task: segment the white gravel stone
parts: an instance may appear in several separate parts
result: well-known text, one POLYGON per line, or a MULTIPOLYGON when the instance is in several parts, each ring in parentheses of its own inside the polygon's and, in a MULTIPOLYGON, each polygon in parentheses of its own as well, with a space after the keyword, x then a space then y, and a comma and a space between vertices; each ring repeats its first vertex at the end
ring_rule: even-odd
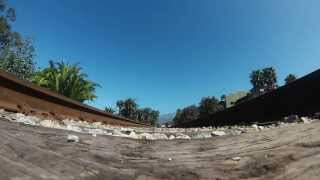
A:
POLYGON ((310 119, 306 117, 301 117, 301 121, 304 123, 310 123, 311 119, 310 119))
POLYGON ((31 125, 37 125, 37 123, 35 121, 36 118, 28 116, 23 115, 25 114, 18 113, 14 113, 16 114, 11 114, 7 116, 10 120, 17 122, 26 124, 31 125))
POLYGON ((60 130, 61 126, 56 122, 58 121, 48 120, 42 120, 44 121, 40 121, 39 124, 44 127, 53 128, 59 128, 60 130))
POLYGON ((83 132, 81 128, 77 126, 72 125, 68 125, 64 128, 67 130, 78 132, 83 132))
POLYGON ((198 133, 193 136, 191 137, 194 139, 201 139, 210 138, 213 136, 209 133, 198 133))
POLYGON ((154 140, 155 139, 153 135, 149 133, 143 133, 139 135, 141 138, 141 139, 154 140))
POLYGON ((257 124, 253 124, 251 127, 258 131, 259 129, 257 124))
POLYGON ((181 134, 181 133, 177 135, 176 138, 177 139, 184 139, 188 140, 192 138, 191 137, 187 135, 183 134, 181 134))
POLYGON ((159 133, 154 133, 153 136, 154 139, 160 139, 164 140, 168 139, 167 135, 159 133))
POLYGON ((174 135, 170 135, 169 138, 169 140, 172 140, 176 138, 174 135))
POLYGON ((233 135, 239 135, 243 133, 243 131, 239 130, 232 130, 231 133, 233 135))
POLYGON ((69 143, 70 142, 79 142, 80 138, 78 136, 74 135, 68 135, 67 139, 69 143))
POLYGON ((223 131, 214 131, 210 134, 213 136, 223 136, 227 134, 223 131))
POLYGON ((95 137, 98 135, 107 135, 112 136, 125 137, 135 139, 140 139, 155 140, 159 139, 164 140, 187 139, 198 139, 209 138, 213 136, 235 135, 239 135, 243 133, 249 132, 256 131, 258 132, 262 130, 266 131, 272 128, 280 128, 290 126, 297 125, 298 122, 311 123, 317 121, 308 117, 304 117, 300 118, 296 116, 291 116, 290 118, 286 118, 287 120, 291 118, 292 123, 288 123, 288 121, 280 122, 273 125, 263 126, 258 126, 256 123, 251 126, 228 126, 216 128, 216 127, 188 128, 161 128, 123 127, 102 124, 101 122, 97 122, 93 123, 84 121, 78 121, 71 119, 66 119, 62 121, 55 120, 43 119, 33 116, 27 116, 23 114, 19 113, 8 112, 4 110, 0 109, 0 118, 8 120, 14 122, 18 122, 31 125, 67 130, 77 132, 90 134, 95 137))
POLYGON ((112 133, 112 135, 117 136, 124 136, 124 135, 120 130, 114 129, 112 133))
POLYGON ((240 161, 241 159, 241 157, 233 157, 232 160, 235 161, 240 161))
POLYGON ((140 136, 138 135, 133 131, 131 131, 128 137, 131 138, 136 139, 140 139, 140 136))

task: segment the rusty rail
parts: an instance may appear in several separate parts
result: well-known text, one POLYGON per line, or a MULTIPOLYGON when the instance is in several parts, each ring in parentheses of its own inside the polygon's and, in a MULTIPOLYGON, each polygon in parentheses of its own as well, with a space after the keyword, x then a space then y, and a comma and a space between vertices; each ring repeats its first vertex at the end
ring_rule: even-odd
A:
POLYGON ((146 126, 145 124, 139 123, 132 120, 111 114, 98 109, 73 100, 64 96, 58 94, 47 89, 37 86, 27 81, 22 80, 18 79, 14 76, 0 69, 0 108, 16 112, 20 112, 26 114, 41 116, 51 117, 59 120, 69 118, 80 120, 85 120, 91 122, 101 122, 105 124, 124 126, 146 126))

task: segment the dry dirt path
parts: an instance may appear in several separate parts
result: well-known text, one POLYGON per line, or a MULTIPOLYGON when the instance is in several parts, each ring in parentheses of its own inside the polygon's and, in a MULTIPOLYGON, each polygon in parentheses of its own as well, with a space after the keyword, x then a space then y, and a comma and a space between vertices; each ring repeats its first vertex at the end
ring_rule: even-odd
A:
POLYGON ((320 121, 309 124, 304 124, 281 128, 277 128, 258 132, 251 132, 236 136, 227 136, 198 140, 177 140, 169 141, 161 140, 157 141, 135 140, 125 138, 106 136, 100 136, 94 137, 90 135, 61 130, 30 126, 0 120, 0 180, 23 180, 53 179, 62 180, 72 179, 77 180, 131 179, 141 180, 148 179, 211 179, 215 180, 234 179, 300 179, 320 179, 320 121), (67 142, 67 137, 70 133, 81 137, 79 142, 67 142))

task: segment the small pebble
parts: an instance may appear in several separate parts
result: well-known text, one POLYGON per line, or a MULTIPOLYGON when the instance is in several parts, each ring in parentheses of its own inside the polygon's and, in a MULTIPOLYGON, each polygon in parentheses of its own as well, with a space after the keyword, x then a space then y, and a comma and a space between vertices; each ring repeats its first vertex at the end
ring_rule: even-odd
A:
POLYGON ((75 143, 79 142, 79 137, 75 135, 68 135, 67 140, 68 138, 68 142, 77 142, 75 143))
POLYGON ((241 157, 235 157, 231 159, 234 161, 240 161, 241 159, 241 157))

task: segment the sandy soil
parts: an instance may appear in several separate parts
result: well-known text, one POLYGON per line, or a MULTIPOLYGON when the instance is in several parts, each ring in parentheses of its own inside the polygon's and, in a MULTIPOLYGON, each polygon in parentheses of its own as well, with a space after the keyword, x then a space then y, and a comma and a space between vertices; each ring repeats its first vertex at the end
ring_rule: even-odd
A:
POLYGON ((273 129, 259 132, 251 132, 236 136, 226 136, 200 140, 177 140, 169 141, 161 140, 157 141, 135 140, 125 138, 105 136, 94 137, 90 135, 61 130, 30 126, 0 120, 0 180, 23 180, 54 179, 65 180, 69 179, 80 180, 129 179, 143 180, 168 179, 179 179, 183 180, 204 179, 222 180, 233 179, 304 179, 313 180, 320 179, 320 122, 273 129), (70 133, 81 137, 79 142, 67 142, 67 137, 70 133))

